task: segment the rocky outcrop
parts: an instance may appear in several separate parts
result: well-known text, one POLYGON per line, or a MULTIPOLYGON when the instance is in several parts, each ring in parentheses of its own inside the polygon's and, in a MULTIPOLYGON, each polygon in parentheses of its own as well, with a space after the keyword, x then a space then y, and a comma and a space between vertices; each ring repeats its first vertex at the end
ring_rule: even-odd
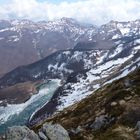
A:
POLYGON ((38 134, 41 140, 48 140, 47 136, 41 131, 40 130, 38 134))
POLYGON ((138 121, 135 128, 136 128, 136 133, 138 140, 140 140, 140 121, 138 121))
POLYGON ((36 134, 31 130, 25 126, 16 126, 8 128, 8 129, 6 133, 6 140, 40 140, 37 134, 36 134))
POLYGON ((106 115, 100 115, 100 116, 95 118, 95 121, 90 125, 90 129, 91 127, 94 131, 101 130, 99 129, 104 128, 108 126, 114 119, 112 118, 110 118, 106 115))
POLYGON ((50 140, 70 140, 68 132, 59 124, 52 124, 51 122, 49 123, 45 123, 42 128, 42 130, 44 133, 49 139, 50 140))
POLYGON ((69 134, 68 134, 67 130, 66 130, 59 124, 45 123, 41 129, 39 130, 38 135, 33 131, 28 128, 29 127, 23 126, 15 126, 8 128, 7 132, 6 133, 6 140, 70 140, 69 134))

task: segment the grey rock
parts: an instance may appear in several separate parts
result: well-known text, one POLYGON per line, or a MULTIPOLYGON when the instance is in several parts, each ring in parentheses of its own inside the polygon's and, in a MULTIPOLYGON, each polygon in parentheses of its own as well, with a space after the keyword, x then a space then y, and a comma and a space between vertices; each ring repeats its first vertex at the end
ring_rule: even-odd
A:
POLYGON ((6 133, 6 140, 40 140, 37 134, 34 134, 36 133, 28 128, 29 127, 23 126, 12 126, 14 127, 9 127, 6 133))
POLYGON ((75 133, 76 131, 76 135, 77 134, 81 132, 83 130, 81 126, 78 126, 76 129, 75 133))
POLYGON ((40 130, 38 134, 41 140, 48 140, 47 136, 42 132, 40 130))
POLYGON ((53 124, 50 122, 48 122, 44 124, 42 129, 45 134, 49 139, 50 140, 70 140, 70 138, 68 132, 59 124, 53 124))
POLYGON ((102 115, 100 116, 95 118, 95 121, 89 126, 95 131, 107 126, 108 125, 115 119, 113 118, 111 118, 106 115, 102 115))
POLYGON ((124 84, 126 87, 130 87, 131 85, 131 81, 128 79, 127 78, 124 82, 124 84))
POLYGON ((122 106, 126 104, 126 101, 124 100, 120 100, 119 102, 120 103, 118 104, 122 106))
POLYGON ((113 107, 117 105, 117 102, 111 102, 111 106, 113 107))
POLYGON ((70 129, 70 132, 73 134, 77 134, 82 132, 83 130, 84 129, 80 126, 79 126, 75 129, 70 129))
POLYGON ((127 101, 129 101, 132 97, 133 96, 130 96, 123 98, 127 101))
POLYGON ((140 140, 140 121, 138 121, 135 128, 136 128, 136 132, 138 140, 140 140))

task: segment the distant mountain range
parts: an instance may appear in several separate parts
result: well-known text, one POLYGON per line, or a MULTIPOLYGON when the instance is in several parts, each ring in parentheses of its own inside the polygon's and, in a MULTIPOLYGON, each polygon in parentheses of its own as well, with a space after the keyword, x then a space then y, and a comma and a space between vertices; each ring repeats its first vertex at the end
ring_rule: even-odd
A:
POLYGON ((0 74, 3 74, 17 67, 17 66, 29 64, 33 62, 37 61, 59 50, 66 49, 70 49, 74 47, 79 41, 89 40, 91 36, 96 29, 95 27, 82 25, 73 19, 63 18, 62 19, 54 21, 46 22, 47 21, 38 22, 34 22, 27 20, 11 20, 13 21, 1 20, 0 23, 0 60, 4 60, 0 62, 1 67, 0 68, 0 74))
POLYGON ((78 49, 109 49, 113 47, 118 40, 127 40, 139 38, 140 32, 140 20, 133 21, 129 22, 122 22, 112 21, 106 24, 99 27, 92 25, 80 23, 73 19, 69 18, 63 18, 58 20, 52 21, 47 21, 35 22, 27 20, 0 20, 0 61, 0 66, 1 64, 0 71, 0 76, 10 71, 19 66, 29 64, 44 58, 49 55, 59 50, 66 50, 75 48, 78 49), (82 47, 86 46, 86 48, 82 47))

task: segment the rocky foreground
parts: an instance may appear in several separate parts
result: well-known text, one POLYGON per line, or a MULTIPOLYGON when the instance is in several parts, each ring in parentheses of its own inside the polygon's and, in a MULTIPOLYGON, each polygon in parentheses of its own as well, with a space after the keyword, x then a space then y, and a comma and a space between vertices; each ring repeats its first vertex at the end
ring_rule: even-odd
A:
POLYGON ((28 128, 29 127, 23 126, 15 126, 8 129, 6 133, 6 140, 70 140, 70 138, 68 132, 60 125, 59 124, 45 123, 39 131, 37 135, 34 131, 33 131, 28 128))
POLYGON ((68 139, 77 140, 135 140, 140 139, 140 103, 139 105, 140 99, 140 69, 125 77, 118 80, 101 88, 96 91, 91 95, 85 99, 80 102, 73 105, 67 108, 55 115, 49 118, 44 122, 37 124, 31 128, 23 127, 18 127, 14 126, 14 127, 8 129, 6 133, 6 140, 21 140, 25 139, 34 140, 70 140, 68 139))

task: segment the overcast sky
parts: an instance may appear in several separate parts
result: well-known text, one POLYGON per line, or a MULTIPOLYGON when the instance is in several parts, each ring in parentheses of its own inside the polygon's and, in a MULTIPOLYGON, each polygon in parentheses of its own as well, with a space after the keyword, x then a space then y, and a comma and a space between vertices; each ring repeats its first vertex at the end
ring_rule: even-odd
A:
POLYGON ((44 20, 51 20, 59 18, 66 17, 74 18, 80 21, 86 22, 98 25, 100 25, 110 21, 111 20, 126 21, 131 20, 140 19, 140 0, 0 0, 0 19, 28 19, 37 21, 44 20))

